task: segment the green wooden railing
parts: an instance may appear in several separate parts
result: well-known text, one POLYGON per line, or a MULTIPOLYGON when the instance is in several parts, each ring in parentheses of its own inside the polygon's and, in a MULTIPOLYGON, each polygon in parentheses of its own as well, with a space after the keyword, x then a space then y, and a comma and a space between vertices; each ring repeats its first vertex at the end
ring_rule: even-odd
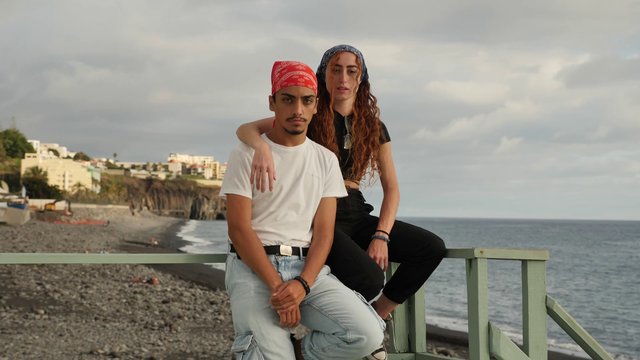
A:
MULTIPOLYGON (((471 248, 467 249, 448 249, 446 259, 464 259, 466 264, 469 352, 469 360, 488 360, 494 358, 500 360, 547 360, 547 313, 593 360, 614 360, 595 339, 594 339, 553 299, 546 292, 546 265, 549 255, 547 250, 471 248), (514 343, 496 326, 488 320, 488 260, 520 261, 522 270, 522 288, 523 344, 520 348, 514 343)), ((396 309, 394 316, 394 337, 391 341, 392 353, 389 358, 395 360, 405 359, 428 360, 440 360, 453 358, 426 353, 426 331, 424 303, 424 291, 418 291, 415 296, 396 309)), ((395 263, 389 271, 395 271, 395 263)))
MULTIPOLYGON (((467 248, 469 249, 448 249, 446 259, 464 259, 466 264, 468 316, 469 360, 488 360, 492 358, 500 360, 547 360, 547 313, 593 360, 613 360, 600 344, 587 333, 558 303, 546 294, 546 265, 549 255, 547 250, 467 248), (517 346, 496 326, 488 320, 488 260, 520 261, 522 265, 523 341, 522 347, 517 346)), ((222 263, 227 258, 225 254, 111 254, 54 253, 0 253, 0 264, 177 264, 200 263, 222 263)), ((453 359, 448 357, 427 353, 424 291, 421 290, 394 311, 394 331, 390 340, 391 347, 389 356, 390 360, 436 360, 453 359)), ((392 264, 390 271, 394 271, 397 264, 392 264)))

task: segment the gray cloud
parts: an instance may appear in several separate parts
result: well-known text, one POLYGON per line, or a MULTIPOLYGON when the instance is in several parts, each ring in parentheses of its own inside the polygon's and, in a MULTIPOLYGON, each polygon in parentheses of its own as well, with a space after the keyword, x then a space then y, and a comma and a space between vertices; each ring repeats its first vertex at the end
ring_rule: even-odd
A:
POLYGON ((627 83, 628 86, 640 86, 640 56, 636 56, 632 58, 623 58, 610 56, 590 60, 584 63, 569 67, 558 74, 558 78, 564 82, 569 87, 590 87, 605 86, 620 83, 627 83))
MULTIPOLYGON (((270 66, 275 59, 297 59, 316 67, 323 51, 336 43, 353 43, 364 52, 382 115, 391 132, 402 192, 401 215, 431 216, 639 218, 640 152, 639 62, 640 10, 637 1, 544 1, 520 3, 504 0, 470 2, 458 1, 345 2, 333 1, 304 4, 278 1, 215 2, 192 0, 175 2, 71 2, 4 1, 0 3, 0 127, 16 125, 31 138, 59 143, 94 156, 110 156, 117 151, 119 160, 163 161, 170 152, 208 153, 223 161, 236 142, 234 131, 240 123, 270 115, 267 105, 270 66)), ((375 205, 380 201, 379 187, 373 186, 366 194, 375 205)))

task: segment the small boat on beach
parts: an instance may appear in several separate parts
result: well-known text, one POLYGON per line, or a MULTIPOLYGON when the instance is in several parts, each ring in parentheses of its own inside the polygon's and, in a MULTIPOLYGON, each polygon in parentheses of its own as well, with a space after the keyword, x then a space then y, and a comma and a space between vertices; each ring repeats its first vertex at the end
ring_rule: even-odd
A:
POLYGON ((16 195, 9 192, 9 187, 4 181, 0 181, 0 223, 6 223, 9 225, 22 225, 30 220, 30 213, 28 199, 26 195, 26 189, 23 187, 21 195, 16 195))
POLYGON ((22 225, 30 220, 30 211, 28 207, 28 201, 23 198, 11 198, 4 202, 0 202, 0 222, 3 222, 13 226, 22 225))

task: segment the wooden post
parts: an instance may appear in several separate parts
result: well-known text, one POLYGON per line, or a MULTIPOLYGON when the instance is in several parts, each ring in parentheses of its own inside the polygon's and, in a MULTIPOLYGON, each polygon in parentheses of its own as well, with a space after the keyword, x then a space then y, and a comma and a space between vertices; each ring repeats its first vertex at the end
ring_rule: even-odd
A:
MULTIPOLYGON (((410 316, 408 308, 408 301, 403 304, 398 306, 392 313, 394 326, 394 331, 393 338, 388 339, 390 347, 389 352, 394 353, 405 353, 409 351, 410 322, 409 318, 410 316)), ((390 263, 386 275, 388 280, 396 270, 399 265, 398 263, 390 263)))
POLYGON ((468 324, 469 346, 469 354, 470 360, 490 360, 488 332, 488 281, 487 258, 472 258, 466 260, 467 289, 468 307, 468 324))
MULTIPOLYGON (((393 313, 393 323, 394 328, 393 337, 389 341, 389 353, 415 353, 426 352, 426 331, 425 306, 424 300, 425 298, 424 290, 425 286, 423 286, 403 304, 397 307, 393 313)), ((387 280, 400 265, 396 263, 391 263, 387 272, 387 280)))
POLYGON ((523 330, 523 352, 528 355, 530 359, 539 360, 547 360, 547 328, 546 295, 546 261, 537 261, 530 260, 522 262, 523 330))
POLYGON ((406 301, 407 303, 410 314, 410 335, 409 339, 410 345, 410 351, 416 353, 426 352, 427 348, 426 343, 426 329, 425 306, 425 286, 423 285, 417 292, 406 301))

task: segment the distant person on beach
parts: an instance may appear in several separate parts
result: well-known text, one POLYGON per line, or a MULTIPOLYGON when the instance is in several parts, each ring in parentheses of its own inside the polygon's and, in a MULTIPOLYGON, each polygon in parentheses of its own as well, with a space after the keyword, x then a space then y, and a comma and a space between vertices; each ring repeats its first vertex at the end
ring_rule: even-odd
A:
MULTIPOLYGON (((326 263, 337 278, 370 301, 383 292, 372 305, 383 319, 389 319, 392 311, 419 290, 443 259, 446 249, 443 240, 432 232, 396 219, 400 196, 396 171, 393 160, 390 135, 384 123, 380 120, 376 97, 370 91, 369 75, 362 53, 350 45, 338 45, 325 52, 316 73, 319 83, 318 110, 306 133, 309 138, 337 154, 348 197, 338 200, 337 213, 333 245, 326 263), (384 192, 379 218, 370 214, 374 207, 366 203, 359 186, 366 177, 370 182, 378 175, 384 192), (393 276, 384 285, 384 273, 390 261, 400 264, 393 276)), ((271 127, 273 117, 242 125, 236 132, 240 140, 256 151, 251 164, 250 180, 259 191, 272 190, 281 180, 280 173, 286 170, 273 161, 272 150, 260 135, 271 127)), ((386 351, 381 346, 370 359, 386 359, 386 351)))
POLYGON ((333 237, 337 197, 346 196, 337 158, 333 153, 307 138, 306 131, 317 108, 317 79, 312 69, 300 62, 276 61, 271 72, 272 85, 269 107, 276 115, 262 139, 271 150, 275 166, 280 169, 279 180, 270 192, 262 192, 254 188, 250 181, 254 151, 242 143, 231 153, 221 192, 226 196, 228 232, 232 243, 226 265, 225 284, 230 296, 232 316, 236 336, 232 350, 235 355, 244 359, 293 359, 301 356, 305 359, 357 359, 370 353, 382 342, 384 324, 369 304, 330 274, 330 269, 325 263, 333 237), (290 335, 298 324, 304 325, 311 332, 302 338, 290 335))

